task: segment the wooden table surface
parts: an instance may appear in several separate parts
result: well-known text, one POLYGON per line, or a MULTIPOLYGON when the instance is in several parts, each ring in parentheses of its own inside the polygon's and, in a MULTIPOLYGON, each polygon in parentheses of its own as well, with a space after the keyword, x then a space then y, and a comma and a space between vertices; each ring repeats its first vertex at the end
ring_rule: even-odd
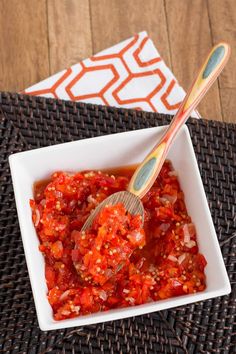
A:
POLYGON ((99 51, 115 44, 143 30, 147 31, 165 61, 174 73, 182 87, 186 90, 192 79, 211 46, 221 40, 225 40, 231 45, 232 51, 230 60, 220 77, 199 106, 199 111, 203 117, 229 122, 236 122, 236 0, 0 0, 0 90, 19 91, 99 51))

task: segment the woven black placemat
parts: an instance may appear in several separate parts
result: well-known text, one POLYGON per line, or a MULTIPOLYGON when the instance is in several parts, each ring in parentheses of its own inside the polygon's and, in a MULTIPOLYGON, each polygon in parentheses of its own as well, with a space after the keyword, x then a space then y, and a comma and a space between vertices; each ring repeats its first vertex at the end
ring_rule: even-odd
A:
POLYGON ((7 353, 135 353, 236 353, 236 321, 235 317, 236 307, 236 216, 235 212, 236 188, 236 125, 210 121, 190 119, 188 124, 217 233, 233 290, 230 295, 173 309, 123 320, 65 330, 42 332, 38 326, 18 223, 8 162, 8 156, 16 152, 79 139, 166 124, 170 121, 170 116, 77 103, 5 93, 0 93, 0 184, 0 277, 0 352, 7 353))

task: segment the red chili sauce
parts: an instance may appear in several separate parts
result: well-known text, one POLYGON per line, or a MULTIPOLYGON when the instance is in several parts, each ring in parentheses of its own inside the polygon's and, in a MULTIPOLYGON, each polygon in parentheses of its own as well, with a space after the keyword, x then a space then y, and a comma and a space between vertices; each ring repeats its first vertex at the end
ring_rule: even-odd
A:
POLYGON ((45 273, 48 289, 48 300, 52 307, 55 319, 60 320, 111 309, 137 305, 181 295, 203 291, 206 287, 204 269, 207 263, 203 255, 199 254, 196 236, 196 230, 187 213, 183 195, 176 173, 173 169, 170 162, 166 160, 154 185, 142 200, 145 211, 145 221, 142 229, 140 216, 132 216, 125 211, 122 205, 107 208, 102 211, 90 229, 84 233, 80 231, 85 221, 95 207, 108 196, 119 191, 125 190, 135 167, 110 170, 105 172, 97 171, 85 171, 72 174, 61 172, 54 173, 50 180, 35 183, 34 200, 30 201, 32 217, 40 242, 39 248, 45 258, 45 273))

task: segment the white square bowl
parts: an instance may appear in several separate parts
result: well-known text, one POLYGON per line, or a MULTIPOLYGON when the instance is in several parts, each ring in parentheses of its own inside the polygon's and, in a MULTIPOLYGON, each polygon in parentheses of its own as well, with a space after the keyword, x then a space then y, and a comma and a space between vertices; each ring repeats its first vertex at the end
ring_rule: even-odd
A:
POLYGON ((231 291, 230 284, 221 253, 208 205, 188 129, 185 125, 180 131, 174 143, 169 152, 168 157, 172 162, 175 169, 178 173, 181 187, 185 195, 187 209, 197 229, 197 238, 200 251, 206 258, 207 262, 206 271, 207 286, 205 291, 131 307, 112 310, 60 321, 54 321, 51 307, 47 299, 47 289, 44 271, 44 258, 38 249, 39 241, 31 217, 31 210, 29 204, 29 199, 33 198, 33 182, 49 177, 51 173, 58 170, 71 171, 78 171, 86 169, 102 169, 135 164, 142 161, 145 156, 160 138, 166 127, 158 127, 122 133, 66 143, 24 152, 13 154, 9 158, 18 215, 23 243, 38 319, 41 330, 49 330, 79 326, 124 318, 166 309, 191 303, 227 294, 231 291))

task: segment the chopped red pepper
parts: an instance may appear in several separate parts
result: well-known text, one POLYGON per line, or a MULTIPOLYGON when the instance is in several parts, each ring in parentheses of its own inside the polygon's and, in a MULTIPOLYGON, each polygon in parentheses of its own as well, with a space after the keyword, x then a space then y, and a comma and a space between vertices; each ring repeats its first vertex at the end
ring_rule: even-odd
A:
POLYGON ((72 251, 72 258, 78 273, 83 280, 102 285, 113 276, 117 274, 122 267, 126 265, 133 251, 138 247, 143 248, 145 241, 145 236, 142 227, 142 220, 140 215, 132 215, 126 211, 122 204, 118 204, 114 206, 106 206, 100 213, 94 221, 92 227, 85 231, 80 232, 76 231, 72 233, 75 241, 76 249, 72 251))
POLYGON ((45 258, 45 273, 48 289, 48 299, 53 309, 55 319, 59 320, 111 309, 142 304, 148 302, 196 292, 204 290, 206 286, 204 270, 207 263, 203 255, 199 254, 195 228, 186 210, 183 193, 180 187, 176 173, 172 168, 170 162, 166 161, 154 185, 142 200, 145 211, 144 231, 142 230, 140 217, 127 214, 122 205, 105 208, 99 215, 90 229, 84 233, 80 231, 85 221, 92 211, 100 202, 113 193, 126 189, 130 178, 133 172, 133 168, 116 170, 107 173, 98 171, 87 171, 71 174, 60 172, 53 173, 51 180, 36 183, 34 200, 30 201, 32 212, 32 217, 40 242, 39 248, 45 258))

